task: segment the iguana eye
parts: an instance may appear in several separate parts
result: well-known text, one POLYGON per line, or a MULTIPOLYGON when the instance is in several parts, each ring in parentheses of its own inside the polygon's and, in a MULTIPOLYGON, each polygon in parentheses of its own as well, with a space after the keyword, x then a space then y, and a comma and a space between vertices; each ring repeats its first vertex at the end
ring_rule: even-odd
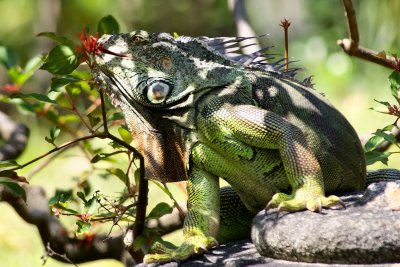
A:
POLYGON ((169 84, 161 81, 156 81, 148 86, 146 95, 148 100, 152 103, 154 104, 158 104, 164 102, 168 95, 170 91, 171 87, 169 84))
POLYGON ((132 37, 132 41, 136 44, 137 44, 141 43, 145 40, 143 36, 139 35, 135 35, 132 37))

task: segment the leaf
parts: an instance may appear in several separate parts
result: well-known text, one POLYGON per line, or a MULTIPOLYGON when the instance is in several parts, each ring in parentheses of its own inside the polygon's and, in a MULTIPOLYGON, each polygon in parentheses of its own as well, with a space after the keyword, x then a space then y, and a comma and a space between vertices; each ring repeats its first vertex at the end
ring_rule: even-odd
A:
POLYGON ((389 102, 385 101, 381 101, 374 99, 374 101, 379 103, 387 107, 391 107, 391 104, 389 102))
POLYGON ((77 194, 78 198, 79 198, 85 203, 87 203, 87 199, 86 201, 85 196, 83 192, 77 192, 77 194))
POLYGON ((102 120, 98 117, 94 117, 92 114, 92 113, 88 114, 87 116, 89 120, 89 124, 90 122, 91 127, 94 127, 102 120))
POLYGON ((399 104, 400 104, 400 72, 396 71, 394 71, 390 74, 389 79, 390 85, 392 94, 399 104))
POLYGON ((152 210, 147 217, 149 219, 157 219, 166 214, 170 214, 173 210, 173 209, 171 206, 164 202, 160 202, 162 203, 158 203, 152 210))
POLYGON ((129 180, 129 178, 124 171, 118 168, 110 168, 112 169, 107 169, 108 172, 118 177, 124 184, 128 184, 129 180))
POLYGON ((392 131, 392 129, 396 126, 392 124, 390 124, 381 129, 377 129, 375 133, 373 133, 373 136, 368 140, 364 146, 364 150, 365 152, 372 151, 377 148, 380 144, 386 140, 387 141, 397 146, 398 146, 396 138, 390 133, 385 133, 392 131))
POLYGON ((18 57, 16 51, 7 47, 3 46, 0 46, 0 63, 2 64, 8 69, 12 67, 17 65, 18 59, 18 57))
POLYGON ((74 44, 71 40, 66 37, 58 35, 53 32, 42 32, 36 35, 39 37, 46 37, 51 39, 55 41, 59 44, 67 45, 70 46, 74 46, 74 44))
POLYGON ((53 206, 57 204, 58 204, 64 208, 68 206, 68 205, 72 200, 72 189, 70 190, 59 190, 57 189, 54 196, 53 197, 49 199, 49 206, 53 206))
POLYGON ((54 140, 58 137, 61 131, 61 129, 56 126, 55 126, 51 128, 50 133, 50 137, 54 140))
POLYGON ((76 233, 79 235, 83 235, 89 233, 91 227, 91 223, 82 221, 83 220, 80 220, 76 221, 76 223, 78 227, 76 233))
POLYGON ((108 153, 101 153, 97 154, 91 159, 91 163, 96 163, 101 160, 105 160, 109 158, 111 156, 116 155, 114 154, 124 153, 124 151, 114 151, 116 152, 108 153))
POLYGON ((6 160, 4 161, 0 161, 0 169, 5 169, 19 167, 20 165, 14 160, 6 160))
POLYGON ((79 214, 79 212, 75 210, 68 208, 60 203, 56 203, 52 205, 51 206, 53 207, 57 209, 58 209, 68 212, 72 214, 79 214))
POLYGON ((58 77, 52 78, 51 86, 50 88, 50 92, 57 91, 59 90, 68 84, 77 82, 82 81, 81 79, 70 75, 66 75, 68 76, 58 77))
POLYGON ((56 126, 54 127, 52 127, 50 131, 50 137, 47 137, 46 135, 45 139, 48 143, 53 144, 55 146, 56 146, 54 142, 55 142, 55 140, 59 135, 61 131, 61 129, 56 126))
POLYGON ((97 207, 97 196, 96 194, 86 202, 84 206, 84 211, 89 214, 93 214, 96 211, 97 207))
POLYGON ((364 147, 364 151, 367 152, 374 150, 376 147, 384 141, 383 137, 379 136, 373 136, 365 143, 364 147))
POLYGON ((16 197, 22 198, 25 202, 26 200, 26 193, 24 189, 16 182, 8 178, 2 177, 0 177, 0 185, 3 185, 7 187, 10 191, 13 196, 16 197))
POLYGON ((109 15, 105 17, 104 17, 98 22, 97 31, 99 35, 100 36, 104 34, 114 34, 119 33, 119 25, 115 18, 113 16, 109 15))
POLYGON ((57 102, 55 100, 51 99, 46 95, 45 94, 33 93, 23 94, 25 93, 15 93, 11 95, 10 98, 16 98, 27 99, 32 98, 41 102, 49 103, 53 104, 57 104, 57 102))
POLYGON ((41 68, 50 72, 54 74, 65 75, 70 73, 76 69, 80 64, 80 59, 83 57, 75 52, 73 47, 66 45, 58 45, 52 49, 46 58, 44 63, 41 68))
POLYGON ((118 130, 120 136, 123 140, 125 143, 129 144, 131 143, 133 139, 131 134, 127 129, 123 127, 119 127, 118 130))
POLYGON ((396 145, 398 148, 399 146, 397 143, 396 137, 392 134, 390 133, 386 133, 382 130, 378 129, 374 134, 374 135, 382 137, 383 139, 391 143, 392 144, 396 145))
POLYGON ((5 177, 11 179, 16 182, 29 183, 26 179, 25 177, 19 176, 18 175, 15 171, 11 170, 3 170, 1 171, 0 172, 0 177, 5 177))
POLYGON ((377 162, 381 162, 386 165, 387 165, 388 161, 388 157, 393 153, 387 152, 369 151, 365 153, 366 159, 366 164, 369 165, 373 164, 377 162))

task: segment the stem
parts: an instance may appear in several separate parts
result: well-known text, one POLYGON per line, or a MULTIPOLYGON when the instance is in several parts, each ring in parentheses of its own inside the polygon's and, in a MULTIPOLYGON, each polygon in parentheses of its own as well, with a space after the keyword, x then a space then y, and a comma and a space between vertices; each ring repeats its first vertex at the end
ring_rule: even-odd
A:
POLYGON ((68 142, 56 147, 42 155, 25 163, 25 164, 20 165, 17 167, 10 169, 12 171, 24 168, 29 165, 43 158, 44 158, 53 153, 68 147, 82 141, 94 138, 99 138, 103 139, 108 137, 107 136, 105 133, 98 133, 94 134, 75 139, 75 140, 68 142))
POLYGON ((343 51, 349 55, 360 58, 391 69, 396 69, 398 65, 397 64, 396 58, 387 55, 381 56, 376 52, 372 50, 359 46, 359 35, 358 26, 355 13, 352 2, 351 0, 342 0, 343 5, 345 10, 345 14, 347 18, 348 27, 349 31, 349 37, 341 40, 337 40, 337 44, 342 47, 343 51))
POLYGON ((288 71, 289 67, 289 56, 288 39, 288 29, 290 26, 291 22, 285 18, 286 19, 282 20, 280 26, 284 28, 285 46, 285 50, 284 54, 285 60, 285 71, 288 71))
MULTIPOLYGON (((110 133, 108 129, 104 99, 104 93, 101 89, 99 90, 101 101, 102 117, 103 121, 104 131, 108 138, 121 145, 133 152, 135 157, 139 158, 140 162, 140 173, 138 195, 136 214, 135 222, 132 228, 133 228, 133 239, 143 234, 144 229, 145 225, 146 214, 146 210, 148 202, 148 181, 145 177, 145 169, 144 158, 140 152, 130 145, 110 133)), ((143 260, 144 255, 142 251, 136 251, 136 252, 132 249, 127 250, 135 260, 135 261, 140 262, 143 260)))
POLYGON ((88 125, 80 113, 77 109, 74 103, 70 97, 67 92, 64 92, 64 94, 66 98, 69 102, 72 108, 72 109, 77 116, 79 117, 82 122, 91 133, 95 133, 94 132, 91 126, 88 125))

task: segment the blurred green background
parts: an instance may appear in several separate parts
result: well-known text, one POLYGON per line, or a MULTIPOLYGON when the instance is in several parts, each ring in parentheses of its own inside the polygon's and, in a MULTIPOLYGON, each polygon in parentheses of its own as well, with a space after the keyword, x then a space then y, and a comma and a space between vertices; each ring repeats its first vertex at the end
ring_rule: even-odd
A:
MULTIPOLYGON (((289 33, 290 58, 300 61, 293 66, 300 66, 305 69, 300 76, 314 75, 315 89, 324 93, 335 106, 344 113, 360 135, 371 132, 393 122, 393 118, 368 109, 379 105, 373 99, 388 101, 393 103, 387 78, 391 71, 377 65, 349 57, 336 44, 337 40, 347 37, 347 26, 341 1, 337 0, 324 1, 300 0, 253 0, 245 2, 249 19, 257 34, 270 34, 261 40, 263 45, 276 45, 274 52, 283 54, 283 29, 278 26, 284 17, 292 22, 289 33)), ((182 35, 234 36, 236 31, 232 13, 226 0, 123 0, 117 1, 95 0, 0 0, 0 45, 5 45, 16 50, 23 66, 33 55, 48 52, 54 43, 44 38, 36 37, 38 33, 45 31, 53 31, 77 40, 79 33, 86 25, 95 30, 98 19, 110 14, 118 20, 122 31, 130 31, 136 29, 161 32, 176 32, 182 35)), ((376 51, 384 50, 388 53, 399 53, 400 35, 400 0, 370 0, 368 1, 354 1, 359 27, 362 45, 376 51)), ((29 225, 22 221, 7 204, 0 203, 0 266, 41 266, 42 262, 40 258, 44 250, 35 227, 29 225)), ((30 183, 44 186, 49 195, 53 195, 56 188, 68 189, 76 184, 76 175, 89 166, 80 160, 78 152, 72 150, 35 176, 30 183)), ((18 162, 24 162, 48 150, 50 146, 43 139, 51 125, 30 115, 20 115, 11 107, 6 107, 8 112, 20 121, 29 124, 32 135, 26 151, 18 162)), ((22 89, 23 92, 44 92, 48 90, 50 76, 43 71, 39 71, 22 89)), ((112 195, 121 190, 124 184, 94 177, 92 184, 112 195)), ((161 200, 159 196, 167 198, 153 186, 150 193, 151 206, 161 200)), ((80 264, 80 266, 123 266, 115 261, 100 261, 95 263, 80 264)), ((4 68, 0 66, 0 87, 8 82, 4 68)), ((399 157, 393 156, 389 161, 389 165, 393 167, 400 166, 399 157)), ((50 259, 45 266, 68 266, 50 259)), ((178 200, 185 198, 179 189, 170 187, 178 196, 178 200)), ((372 168, 383 167, 377 163, 372 168)), ((20 173, 28 172, 32 166, 20 173)), ((105 145, 99 141, 98 146, 105 145)))

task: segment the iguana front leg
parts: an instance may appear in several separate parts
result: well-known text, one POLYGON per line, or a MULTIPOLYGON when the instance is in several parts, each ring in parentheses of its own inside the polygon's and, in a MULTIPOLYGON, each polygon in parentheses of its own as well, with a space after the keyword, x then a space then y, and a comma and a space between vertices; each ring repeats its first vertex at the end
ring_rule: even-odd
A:
POLYGON ((176 261, 181 261, 185 260, 191 256, 202 253, 218 244, 215 238, 218 232, 220 219, 219 217, 220 207, 220 199, 219 178, 191 164, 189 172, 189 179, 187 184, 188 196, 188 213, 185 219, 183 230, 185 240, 177 250, 164 249, 162 254, 149 254, 145 255, 144 262, 146 263, 176 261))
POLYGON ((289 195, 281 193, 275 194, 267 207, 277 207, 281 210, 294 211, 306 209, 313 211, 320 211, 322 207, 327 207, 341 203, 340 199, 335 196, 325 197, 323 174, 317 158, 310 146, 303 131, 276 113, 256 107, 252 105, 240 104, 231 104, 227 101, 220 108, 214 109, 213 114, 209 114, 204 120, 208 124, 212 124, 219 125, 227 129, 235 139, 249 146, 271 149, 278 149, 284 166, 287 177, 292 188, 292 193, 289 195))

